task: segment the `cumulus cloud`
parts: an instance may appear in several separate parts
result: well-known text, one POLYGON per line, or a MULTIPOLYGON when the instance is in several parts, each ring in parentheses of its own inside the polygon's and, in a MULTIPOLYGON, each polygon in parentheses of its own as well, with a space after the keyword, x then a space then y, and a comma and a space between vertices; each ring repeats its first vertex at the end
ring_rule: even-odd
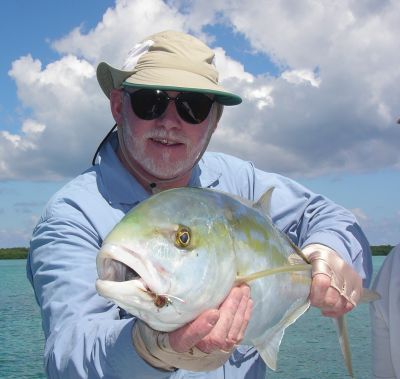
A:
POLYGON ((316 76, 314 72, 310 71, 311 70, 303 69, 304 70, 298 69, 300 70, 287 70, 282 73, 282 78, 293 84, 298 84, 307 83, 315 87, 319 87, 319 86, 321 82, 320 78, 316 76))
POLYGON ((216 0, 212 3, 197 0, 187 1, 172 0, 126 1, 118 0, 113 8, 108 9, 97 26, 85 34, 79 27, 51 44, 62 57, 43 67, 39 57, 24 56, 14 61, 9 74, 15 81, 22 107, 29 110, 19 132, 0 132, 0 179, 38 178, 51 179, 72 176, 86 168, 97 145, 112 123, 107 101, 99 89, 95 77, 96 64, 103 60, 119 67, 133 44, 150 34, 165 29, 191 31, 216 47, 217 65, 221 73, 222 85, 244 97, 243 105, 227 109, 210 147, 255 161, 257 167, 290 175, 313 176, 335 172, 358 172, 385 167, 400 168, 398 145, 400 129, 396 124, 399 114, 400 51, 398 47, 400 2, 385 0, 326 2, 305 1, 301 2, 254 0, 216 0), (280 68, 281 75, 272 76, 267 72, 257 75, 245 71, 243 63, 229 57, 229 46, 219 45, 218 36, 205 32, 209 24, 221 24, 232 30, 232 38, 239 34, 245 36, 251 49, 267 56, 280 68))
POLYGON ((31 110, 30 116, 22 122, 20 134, 12 134, 6 131, 0 132, 0 179, 9 179, 33 178, 38 179, 57 179, 78 173, 84 169, 89 161, 90 155, 95 149, 96 143, 99 139, 99 129, 103 134, 106 129, 105 120, 111 120, 103 106, 94 80, 95 74, 93 66, 85 60, 72 55, 67 55, 43 68, 41 62, 28 55, 14 61, 9 74, 15 80, 18 90, 18 96, 24 107, 31 110))
POLYGON ((85 34, 78 27, 73 30, 66 36, 60 40, 54 41, 53 46, 59 53, 81 56, 93 63, 97 64, 100 60, 104 60, 115 66, 121 67, 128 53, 134 45, 146 37, 161 30, 176 29, 181 30, 186 29, 185 24, 185 16, 179 12, 176 8, 169 6, 161 0, 148 0, 144 1, 136 0, 131 1, 121 0, 117 0, 114 8, 109 8, 104 15, 102 19, 94 29, 85 34))
MULTIPOLYGON (((400 51, 395 47, 400 26, 395 20, 400 14, 400 3, 387 1, 358 3, 352 1, 336 2, 323 2, 305 1, 297 6, 292 2, 282 2, 251 1, 244 3, 233 1, 227 3, 220 1, 219 10, 235 29, 246 36, 254 49, 267 55, 284 69, 280 77, 273 78, 261 74, 242 90, 248 103, 245 111, 240 114, 235 112, 235 123, 230 119, 229 127, 234 128, 244 136, 247 132, 252 134, 251 140, 262 146, 249 156, 261 167, 297 176, 314 176, 335 172, 359 172, 387 167, 399 168, 399 156, 396 149, 400 131, 395 122, 399 113, 400 93, 396 90, 400 77, 399 63, 400 51), (253 94, 258 94, 261 86, 269 88, 262 106, 254 107, 254 103, 260 101, 253 94), (250 126, 248 131, 243 130, 243 124, 250 126), (289 160, 286 153, 295 158, 289 160)), ((236 148, 228 144, 230 152, 235 153, 236 148)), ((223 144, 222 137, 217 146, 221 148, 223 144)), ((238 139, 238 133, 230 133, 238 139)))

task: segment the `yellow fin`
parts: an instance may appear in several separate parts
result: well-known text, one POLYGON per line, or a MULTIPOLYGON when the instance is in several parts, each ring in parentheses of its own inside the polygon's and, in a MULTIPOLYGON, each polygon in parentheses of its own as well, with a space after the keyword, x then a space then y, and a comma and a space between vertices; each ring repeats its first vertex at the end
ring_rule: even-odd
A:
POLYGON ((379 293, 375 291, 365 288, 363 288, 359 302, 360 303, 366 303, 375 301, 380 299, 381 297, 379 293))
POLYGON ((258 201, 254 203, 253 207, 259 209, 263 213, 269 216, 270 214, 271 197, 275 187, 271 187, 260 197, 258 201))

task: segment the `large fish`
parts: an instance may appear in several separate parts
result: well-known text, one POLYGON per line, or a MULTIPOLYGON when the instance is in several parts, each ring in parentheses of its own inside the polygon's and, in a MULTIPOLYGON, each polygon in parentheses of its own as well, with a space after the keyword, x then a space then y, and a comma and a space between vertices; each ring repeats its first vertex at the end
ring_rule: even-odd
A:
POLYGON ((278 351, 285 329, 306 311, 309 306, 308 297, 311 283, 310 266, 300 250, 280 231, 273 224, 269 216, 269 206, 272 189, 268 191, 255 203, 212 190, 193 188, 179 188, 158 193, 132 209, 115 227, 105 239, 97 258, 98 279, 96 285, 98 293, 145 322, 153 329, 166 332, 174 330, 192 320, 206 309, 217 307, 235 284, 246 282, 250 285, 252 298, 254 302, 252 316, 242 344, 254 345, 269 368, 276 369, 278 351))

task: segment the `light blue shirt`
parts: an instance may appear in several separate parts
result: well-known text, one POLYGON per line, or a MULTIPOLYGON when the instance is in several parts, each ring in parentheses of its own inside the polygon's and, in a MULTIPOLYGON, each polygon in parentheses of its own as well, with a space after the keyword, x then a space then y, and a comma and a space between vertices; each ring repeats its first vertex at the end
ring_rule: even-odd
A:
MULTIPOLYGON (((265 378, 266 367, 253 347, 240 346, 222 368, 206 373, 193 373, 182 370, 170 373, 155 369, 138 356, 132 343, 132 328, 136 320, 96 293, 95 282, 97 277, 96 264, 96 255, 106 235, 133 206, 146 199, 149 195, 121 164, 115 152, 117 141, 115 134, 99 153, 99 163, 73 180, 54 195, 47 205, 33 233, 27 265, 27 274, 35 292, 36 299, 41 308, 43 328, 46 340, 45 351, 45 364, 47 375, 52 378, 205 378, 209 379, 230 378, 265 378)), ((285 177, 257 170, 252 164, 224 154, 206 153, 192 172, 190 186, 214 188, 256 201, 270 186, 275 187, 271 205, 271 217, 278 228, 287 233, 294 243, 301 247, 311 243, 321 243, 334 249, 362 275, 367 286, 372 272, 369 245, 352 214, 320 195, 315 194, 293 181, 285 177)))
POLYGON ((373 364, 373 369, 374 379, 393 379, 400 378, 400 349, 399 345, 400 337, 400 244, 398 244, 385 259, 377 275, 372 288, 380 294, 381 298, 370 304, 371 313, 373 364))

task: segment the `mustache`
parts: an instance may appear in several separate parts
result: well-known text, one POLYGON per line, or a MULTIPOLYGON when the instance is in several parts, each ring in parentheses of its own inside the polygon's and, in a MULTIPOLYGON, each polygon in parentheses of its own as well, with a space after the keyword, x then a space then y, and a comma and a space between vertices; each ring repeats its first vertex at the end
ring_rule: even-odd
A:
MULTIPOLYGON (((177 143, 181 143, 187 145, 192 145, 192 141, 186 136, 181 132, 180 132, 175 129, 167 130, 161 127, 157 127, 149 130, 143 134, 143 139, 166 139, 172 142, 177 143)), ((129 128, 130 126, 125 114, 123 116, 123 127, 129 128)))

